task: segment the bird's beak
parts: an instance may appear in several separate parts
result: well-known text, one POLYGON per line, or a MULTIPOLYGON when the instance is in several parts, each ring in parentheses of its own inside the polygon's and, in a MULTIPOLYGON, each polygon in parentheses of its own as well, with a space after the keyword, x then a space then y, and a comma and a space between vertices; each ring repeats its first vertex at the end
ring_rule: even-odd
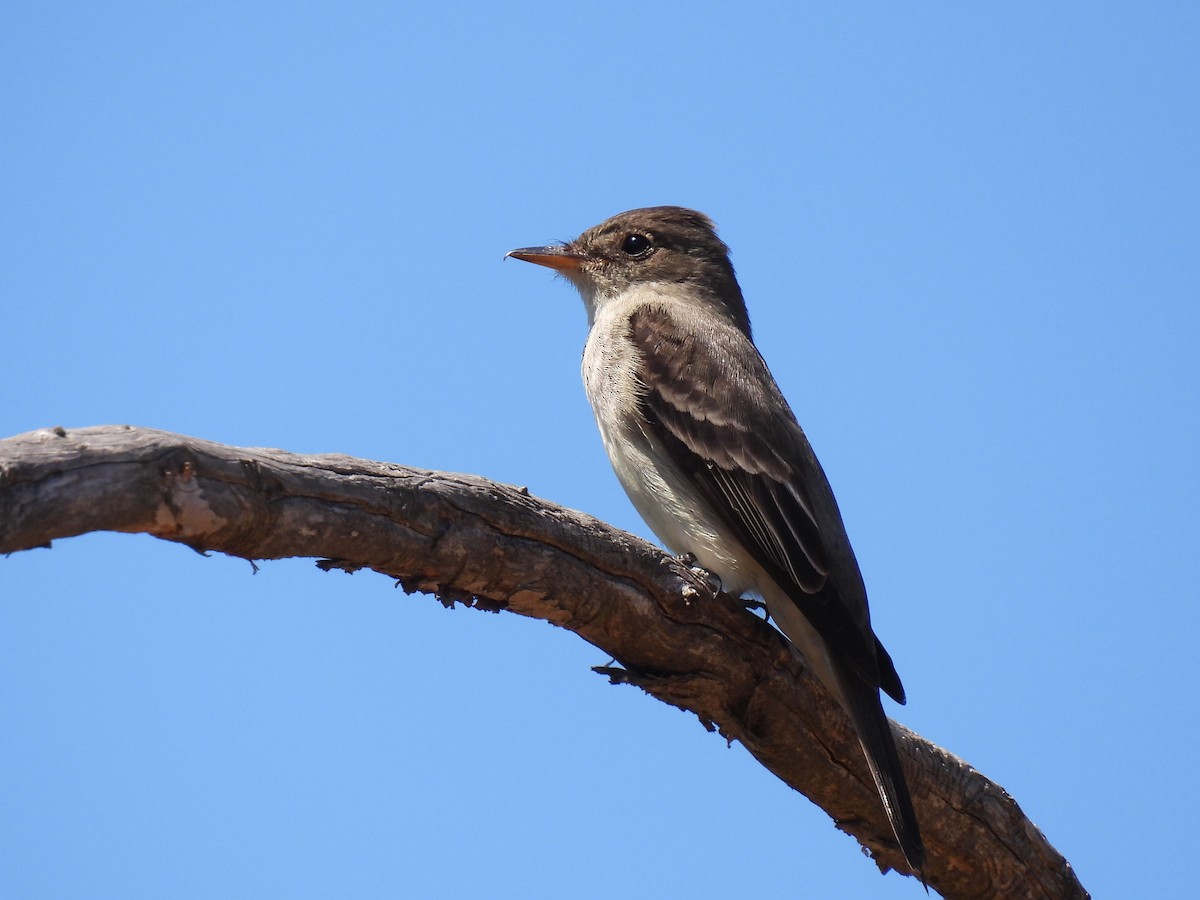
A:
POLYGON ((585 260, 584 256, 570 249, 569 245, 555 245, 553 246, 531 247, 512 250, 506 254, 505 258, 512 257, 521 260, 544 266, 566 273, 574 272, 580 268, 585 260))

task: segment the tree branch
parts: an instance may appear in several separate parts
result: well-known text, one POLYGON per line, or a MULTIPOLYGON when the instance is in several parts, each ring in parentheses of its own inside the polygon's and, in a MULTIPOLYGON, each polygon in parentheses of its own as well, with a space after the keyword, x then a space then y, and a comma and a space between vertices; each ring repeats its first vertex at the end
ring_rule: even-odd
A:
MULTIPOLYGON (((855 836, 882 868, 905 870, 849 722, 774 629, 682 564, 651 545, 583 514, 534 498, 527 491, 472 476, 427 471, 333 455, 301 456, 279 450, 237 448, 148 429, 104 426, 76 430, 46 429, 0 441, 0 554, 47 546, 55 539, 101 530, 136 532, 249 559, 319 556, 323 568, 370 568, 394 578, 408 591, 427 591, 442 600, 540 618, 573 632, 619 661, 620 668, 597 669, 616 682, 632 683, 664 702, 695 713, 707 727, 743 744, 766 768, 825 810, 841 829, 855 836)), ((926 878, 945 898, 1086 898, 1074 872, 1006 792, 955 756, 897 725, 898 740, 929 855, 926 878)))

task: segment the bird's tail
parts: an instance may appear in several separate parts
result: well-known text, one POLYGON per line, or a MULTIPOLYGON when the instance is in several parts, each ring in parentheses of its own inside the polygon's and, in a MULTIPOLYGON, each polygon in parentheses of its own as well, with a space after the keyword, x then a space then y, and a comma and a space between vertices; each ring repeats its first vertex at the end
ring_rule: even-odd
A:
POLYGON ((838 673, 844 704, 854 724, 870 770, 892 829, 909 866, 924 884, 925 849, 889 721, 883 709, 878 688, 839 667, 838 673))

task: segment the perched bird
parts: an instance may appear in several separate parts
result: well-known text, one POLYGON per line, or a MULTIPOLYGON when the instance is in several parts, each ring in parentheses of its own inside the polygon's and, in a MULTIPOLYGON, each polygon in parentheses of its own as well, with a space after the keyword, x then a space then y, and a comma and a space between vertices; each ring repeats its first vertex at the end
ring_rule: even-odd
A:
POLYGON ((726 247, 708 216, 689 209, 665 206, 631 210, 606 220, 565 244, 512 250, 508 256, 552 268, 571 281, 584 299, 590 326, 581 366, 586 392, 615 472, 641 516, 673 553, 689 554, 733 593, 752 592, 762 597, 773 620, 851 717, 889 821, 910 867, 920 875, 926 853, 879 690, 904 704, 904 691, 891 659, 872 630, 865 587, 832 491, 811 446, 752 340, 747 309, 726 247))

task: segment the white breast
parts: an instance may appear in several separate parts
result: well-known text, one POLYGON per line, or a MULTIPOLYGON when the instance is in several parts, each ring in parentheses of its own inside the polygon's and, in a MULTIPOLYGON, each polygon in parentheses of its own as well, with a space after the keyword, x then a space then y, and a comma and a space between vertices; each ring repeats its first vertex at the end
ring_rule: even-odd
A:
MULTIPOLYGON (((638 374, 640 361, 629 336, 629 317, 634 307, 649 298, 635 295, 612 300, 597 307, 584 352, 582 370, 584 383, 608 457, 620 481, 640 515, 664 544, 675 553, 692 553, 701 566, 719 576, 726 591, 759 590, 760 572, 749 560, 749 556, 708 509, 684 475, 668 461, 648 423, 642 418, 636 402, 641 389, 638 374)), ((654 300, 671 302, 659 294, 654 300)))

